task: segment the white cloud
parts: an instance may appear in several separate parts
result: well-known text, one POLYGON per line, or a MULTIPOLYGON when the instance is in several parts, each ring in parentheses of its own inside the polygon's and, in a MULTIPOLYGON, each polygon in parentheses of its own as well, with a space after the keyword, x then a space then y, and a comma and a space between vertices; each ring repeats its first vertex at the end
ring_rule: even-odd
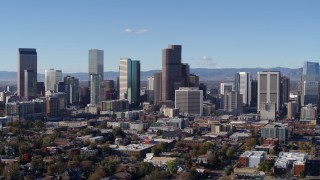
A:
POLYGON ((140 29, 136 31, 135 30, 135 34, 140 34, 148 32, 148 30, 146 29, 140 29))
POLYGON ((210 57, 205 55, 206 56, 203 56, 200 60, 200 65, 207 67, 218 67, 217 64, 217 63, 214 59, 210 57))
POLYGON ((148 29, 143 28, 141 29, 135 30, 131 28, 127 28, 123 31, 126 33, 133 34, 142 34, 148 32, 148 29))

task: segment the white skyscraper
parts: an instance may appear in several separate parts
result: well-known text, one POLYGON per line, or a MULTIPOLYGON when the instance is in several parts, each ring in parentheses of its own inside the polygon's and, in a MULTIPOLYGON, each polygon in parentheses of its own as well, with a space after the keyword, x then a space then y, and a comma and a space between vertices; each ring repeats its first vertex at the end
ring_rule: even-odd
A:
POLYGON ((235 76, 235 91, 237 91, 242 95, 243 99, 243 104, 246 105, 250 106, 251 96, 251 81, 252 81, 250 73, 246 72, 237 72, 235 76))
POLYGON ((257 75, 258 84, 257 91, 258 89, 257 100, 257 106, 258 106, 257 110, 260 111, 260 107, 261 103, 275 103, 276 105, 276 111, 278 112, 280 108, 280 76, 281 78, 280 72, 279 72, 273 71, 275 72, 258 72, 257 75))
POLYGON ((147 81, 147 97, 149 102, 153 102, 154 100, 154 77, 149 77, 147 81))
POLYGON ((50 70, 45 70, 45 91, 53 91, 57 90, 55 88, 57 83, 62 82, 62 71, 60 70, 48 69, 50 70))
POLYGON ((220 94, 224 95, 226 91, 233 91, 234 89, 234 84, 232 83, 220 83, 220 94))

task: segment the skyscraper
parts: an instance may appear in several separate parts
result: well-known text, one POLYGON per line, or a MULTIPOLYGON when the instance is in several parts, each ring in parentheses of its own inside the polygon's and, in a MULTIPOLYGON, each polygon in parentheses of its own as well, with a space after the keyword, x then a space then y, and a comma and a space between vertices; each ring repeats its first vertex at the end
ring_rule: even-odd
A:
POLYGON ((101 75, 102 79, 101 80, 105 79, 104 78, 104 54, 103 50, 94 49, 90 49, 92 50, 89 50, 89 58, 88 56, 89 62, 89 66, 88 64, 89 69, 88 71, 89 77, 90 79, 90 74, 97 74, 101 75))
POLYGON ((67 99, 67 104, 71 104, 78 103, 79 101, 79 79, 70 76, 66 76, 65 78, 64 76, 65 91, 67 99))
POLYGON ((139 100, 140 98, 140 61, 132 60, 128 58, 121 58, 120 60, 119 75, 119 92, 120 90, 119 98, 122 99, 126 99, 128 100, 131 107, 138 107, 140 102, 139 100))
POLYGON ((223 95, 228 91, 229 91, 229 92, 234 90, 234 84, 232 83, 220 83, 220 94, 223 95))
POLYGON ((257 106, 258 106, 257 110, 260 111, 260 107, 261 103, 275 103, 276 105, 276 111, 279 112, 280 106, 280 76, 281 78, 280 72, 275 71, 273 72, 258 72, 257 77, 258 82, 257 93, 257 106))
POLYGON ((179 89, 179 87, 186 86, 186 82, 188 82, 189 65, 185 64, 181 64, 181 49, 182 49, 181 45, 169 45, 169 47, 167 48, 162 50, 162 101, 170 100, 173 101, 175 100, 175 90, 179 89))
POLYGON ((309 104, 309 103, 318 105, 319 103, 319 82, 320 78, 319 73, 319 63, 305 61, 304 64, 302 71, 301 83, 302 87, 301 94, 301 106, 303 106, 309 104))
POLYGON ((203 110, 203 91, 195 87, 182 87, 175 91, 175 108, 178 108, 181 114, 189 115, 202 116, 203 110))
POLYGON ((25 70, 29 70, 29 72, 33 71, 36 75, 37 73, 37 53, 36 49, 30 48, 19 48, 18 51, 18 60, 17 79, 17 83, 18 95, 22 97, 26 96, 25 95, 25 70))
POLYGON ((281 79, 281 103, 287 103, 289 102, 290 86, 290 79, 288 77, 284 76, 282 76, 281 79))
POLYGON ((100 102, 100 93, 101 87, 100 89, 101 83, 100 85, 101 81, 101 77, 102 79, 101 75, 97 74, 90 74, 90 87, 91 91, 90 98, 90 104, 93 105, 98 105, 100 102))
POLYGON ((59 84, 57 83, 62 82, 62 71, 60 70, 48 69, 50 70, 45 70, 45 91, 56 91, 56 84, 59 84))
POLYGON ((149 77, 147 80, 147 96, 148 102, 149 102, 153 103, 154 101, 154 79, 156 78, 152 77, 149 77))
POLYGON ((160 103, 161 102, 162 92, 162 73, 160 72, 158 72, 154 74, 154 104, 156 104, 156 105, 160 103))
POLYGON ((32 70, 26 70, 28 69, 24 70, 24 97, 25 97, 29 100, 30 100, 37 97, 37 74, 32 70))
POLYGON ((246 72, 239 72, 235 74, 235 83, 234 88, 235 86, 235 91, 237 91, 242 95, 243 99, 243 104, 247 106, 250 106, 251 100, 251 81, 252 81, 250 73, 246 72))

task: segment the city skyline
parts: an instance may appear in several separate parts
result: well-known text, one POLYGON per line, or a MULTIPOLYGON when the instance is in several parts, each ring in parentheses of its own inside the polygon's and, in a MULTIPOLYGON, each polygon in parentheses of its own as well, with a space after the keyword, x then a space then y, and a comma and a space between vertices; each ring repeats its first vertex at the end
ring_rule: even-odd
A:
POLYGON ((144 2, 139 3, 127 1, 117 2, 113 1, 93 3, 74 1, 63 2, 63 7, 59 1, 48 3, 39 1, 23 2, 17 7, 14 1, 0 3, 0 15, 7 18, 0 19, 1 27, 11 27, 10 31, 6 28, 0 30, 2 42, 0 46, 0 59, 7 62, 5 66, 1 66, 0 71, 14 71, 16 66, 15 62, 17 49, 25 47, 36 48, 38 52, 38 72, 43 73, 46 68, 62 69, 65 73, 86 72, 87 66, 87 53, 89 49, 102 49, 105 53, 105 62, 104 70, 109 71, 117 71, 119 57, 135 57, 141 61, 143 71, 157 69, 161 66, 161 49, 169 44, 181 44, 184 50, 182 61, 194 68, 206 67, 210 68, 253 67, 283 67, 296 68, 301 67, 301 62, 308 61, 318 61, 320 56, 320 38, 319 34, 320 26, 318 22, 320 13, 317 9, 320 3, 316 1, 301 2, 297 1, 276 1, 260 2, 250 1, 229 3, 213 1, 205 1, 198 3, 175 1, 168 7, 167 3, 157 2, 144 2), (32 21, 25 21, 25 19, 32 19, 32 21), (130 11, 135 8, 134 14, 130 11), (187 19, 189 23, 184 23, 187 19))

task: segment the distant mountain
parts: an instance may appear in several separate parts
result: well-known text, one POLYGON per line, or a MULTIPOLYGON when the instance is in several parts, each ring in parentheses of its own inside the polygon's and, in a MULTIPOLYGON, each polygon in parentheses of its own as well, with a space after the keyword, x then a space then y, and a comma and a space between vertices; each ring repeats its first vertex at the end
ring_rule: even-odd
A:
MULTIPOLYGON (((229 68, 213 69, 199 68, 191 69, 190 72, 199 76, 200 76, 200 81, 233 81, 235 73, 240 71, 249 72, 255 77, 256 77, 257 72, 266 71, 280 71, 282 75, 288 76, 290 79, 295 81, 301 79, 301 68, 292 69, 288 68, 277 67, 275 68, 229 68)), ((17 72, 0 71, 0 81, 17 81, 16 73, 17 72)), ((63 76, 69 75, 80 79, 80 81, 88 81, 88 73, 78 72, 80 73, 64 73, 63 76)), ((154 73, 161 70, 152 70, 148 71, 141 71, 141 80, 144 81, 149 77, 153 76, 154 73)), ((118 72, 109 71, 104 73, 105 79, 109 79, 116 80, 119 74, 118 72)), ((44 81, 44 74, 38 74, 38 81, 44 81)))

